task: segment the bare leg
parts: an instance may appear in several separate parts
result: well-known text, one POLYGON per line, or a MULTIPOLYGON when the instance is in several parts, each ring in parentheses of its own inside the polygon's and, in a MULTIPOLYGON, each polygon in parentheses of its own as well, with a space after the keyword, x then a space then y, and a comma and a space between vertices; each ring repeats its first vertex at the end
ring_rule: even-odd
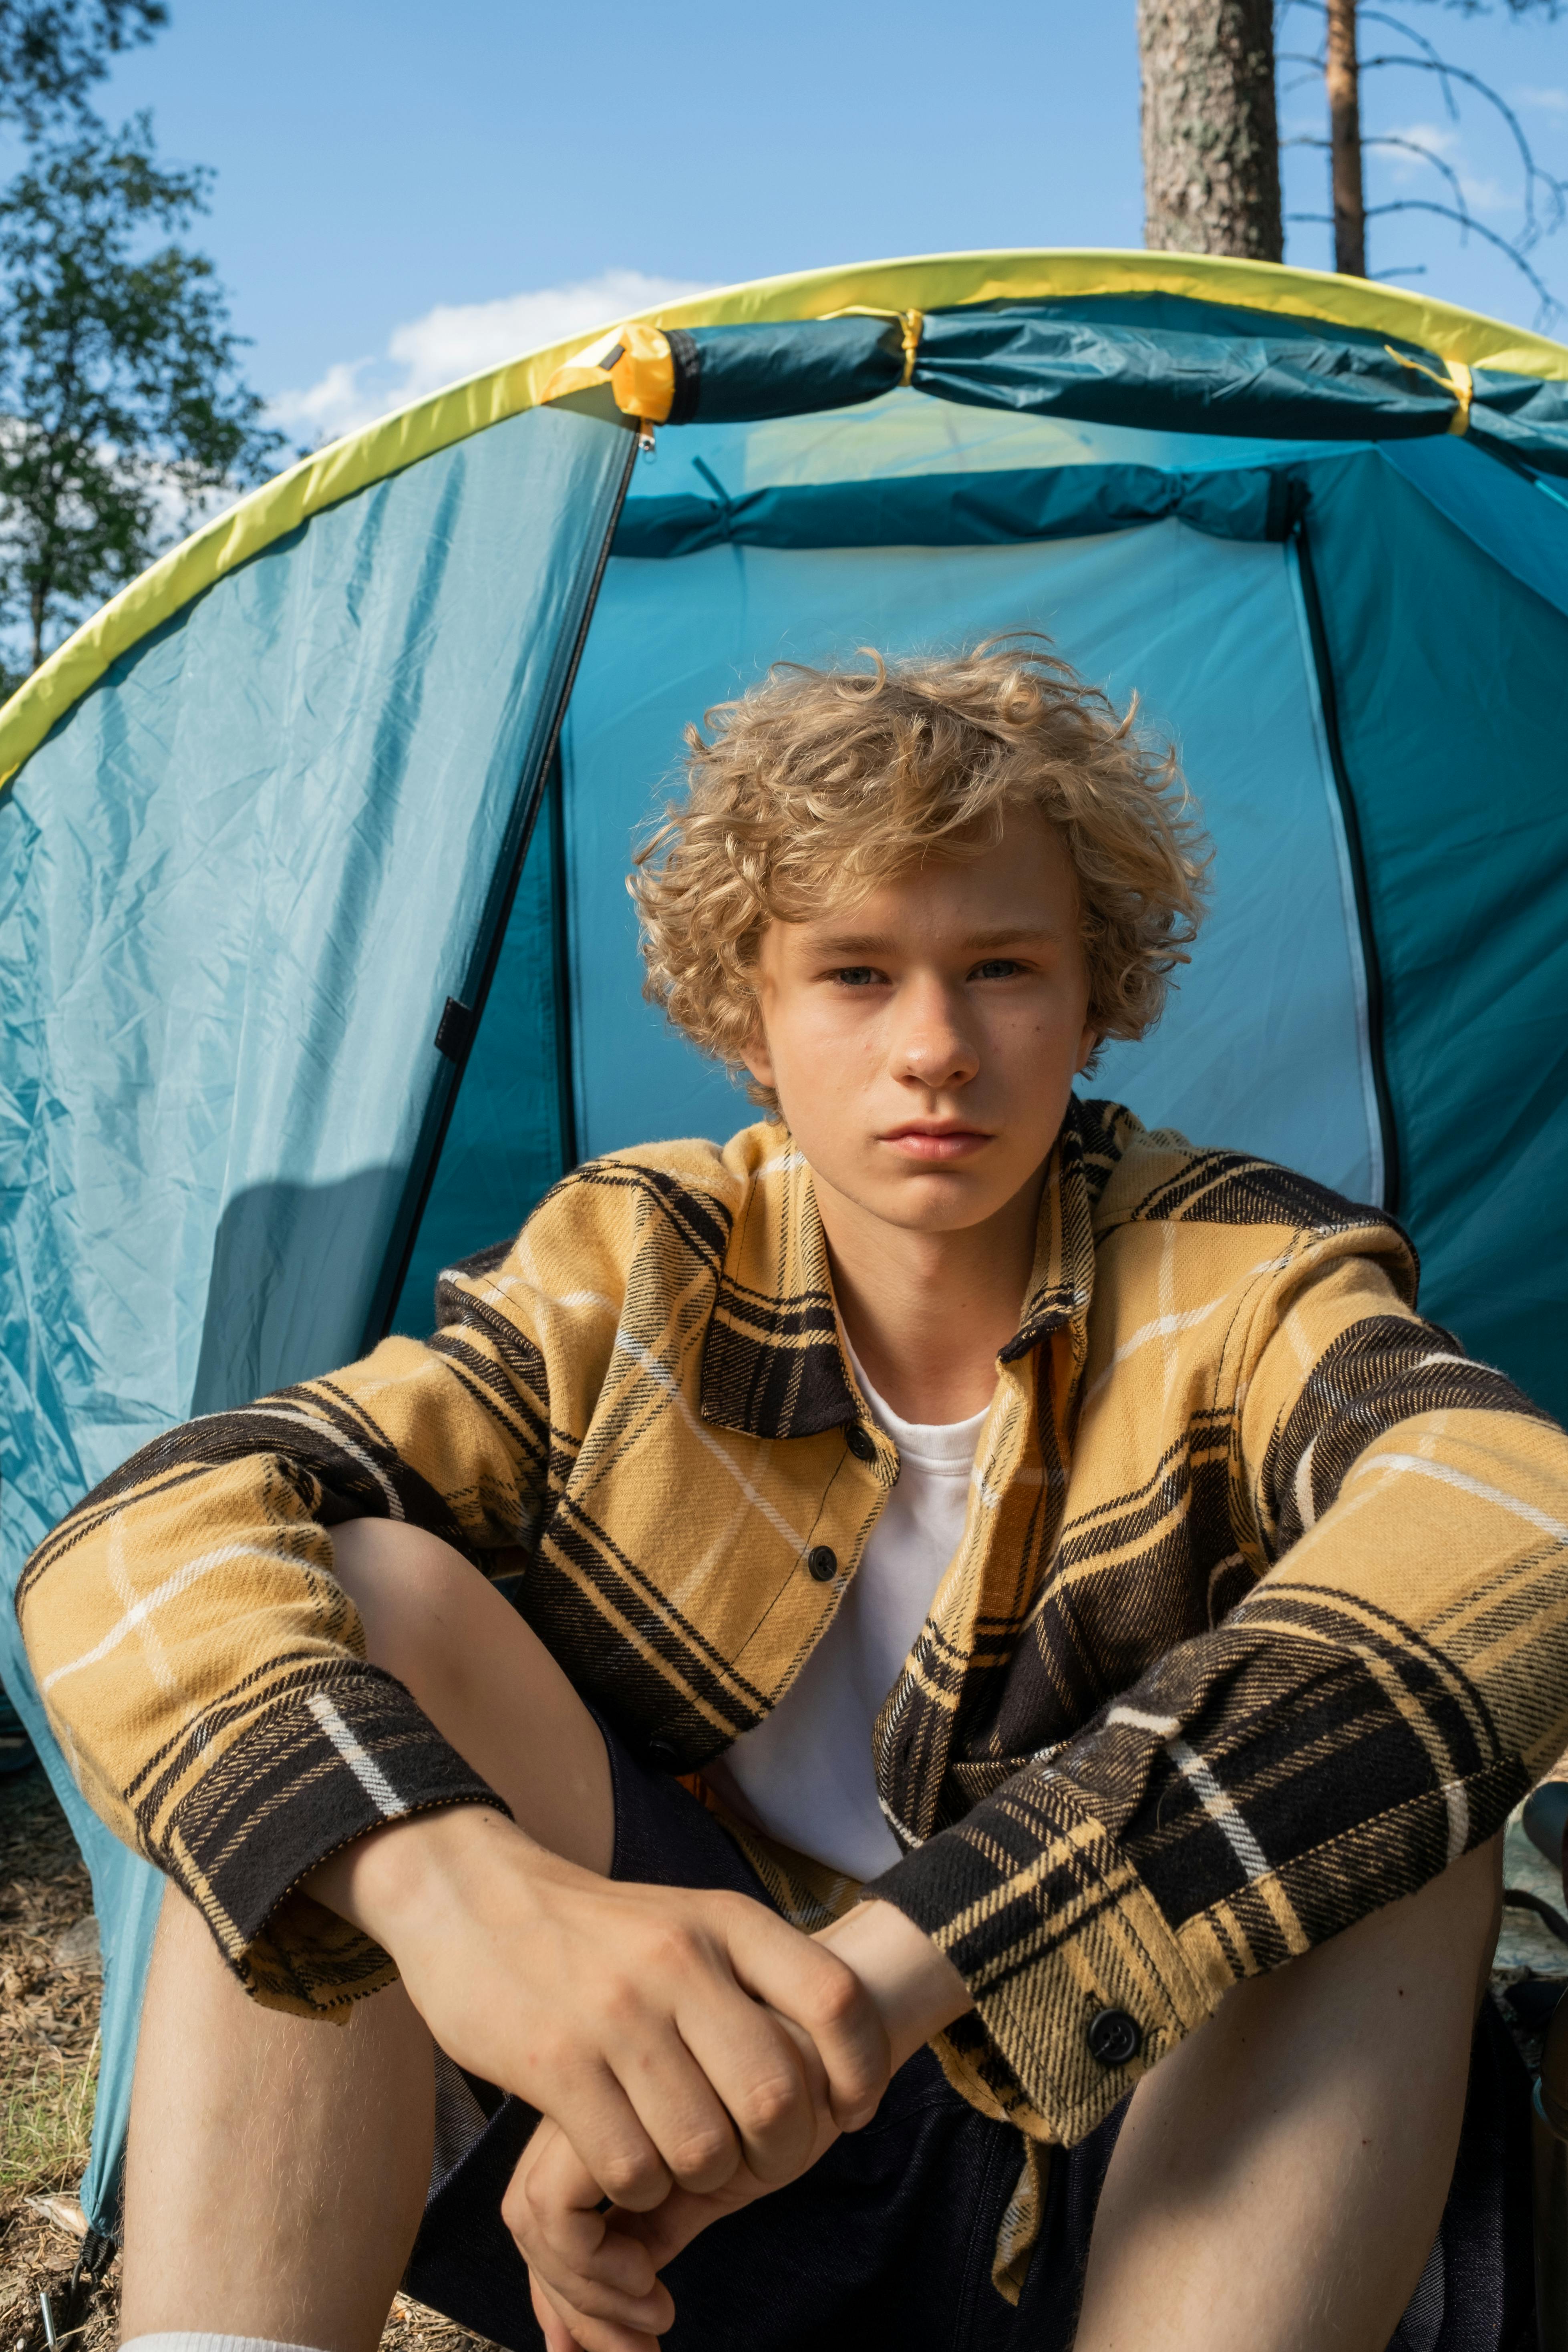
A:
POLYGON ((1415 1895, 1384 1908, 1287 1968, 1236 1987, 1215 2016, 1140 2084, 1112 2159, 1094 2229, 1076 2352, 1384 2352, 1428 2258, 1448 2189, 1460 2132, 1473 2024, 1497 1933, 1500 1899, 1500 1840, 1467 1856, 1415 1895))
MULTIPOLYGON (((1110 2171, 1092 2247, 1079 2352, 1382 2352, 1417 2279, 1437 2224, 1457 2147, 1472 2015, 1497 1925, 1497 1857, 1472 1855, 1415 1898, 1384 1910, 1289 1969, 1236 1989, 1217 2016, 1141 2084, 1110 2171)), ((309 2343, 330 2352, 373 2352, 416 2228, 431 2158, 432 2061, 427 2033, 398 1987, 360 2005, 346 2029, 289 2019, 250 2003, 227 1975, 195 1912, 174 1895, 165 1909, 144 2018, 131 2128, 124 2333, 197 2327, 309 2343)), ((398 1675, 533 1836, 586 1867, 608 1869, 614 1826, 607 1759, 596 1729, 561 1671, 515 1613, 455 1552, 410 1528, 363 1521, 335 1531, 341 1577, 362 1612, 370 1657, 398 1675)))
MULTIPOLYGON (((435 2073, 429 2035, 399 1985, 354 2006, 346 2027, 297 2019, 258 2006, 228 1974, 199 1915, 172 1888, 164 1906, 143 2013, 128 2153, 123 2335, 196 2328, 322 2347, 324 2352, 374 2352, 418 2226, 431 2164, 435 2073)), ((452 1743, 509 1803, 529 1833, 584 1866, 607 1872, 615 1827, 607 1760, 600 1736, 563 1674, 516 1612, 450 1548, 410 1528, 362 1520, 334 1531, 339 1575, 363 1616, 370 1658, 404 1680, 452 1743)))
POLYGON ((398 1985, 356 2006, 346 2027, 292 2017, 258 2007, 226 1971, 198 1912, 172 1886, 165 1898, 142 2016, 128 2148, 123 2336, 171 2329, 202 2329, 328 2347, 328 2352, 373 2352, 413 2242, 428 2180, 433 2137, 434 2076, 431 2039, 398 1985))

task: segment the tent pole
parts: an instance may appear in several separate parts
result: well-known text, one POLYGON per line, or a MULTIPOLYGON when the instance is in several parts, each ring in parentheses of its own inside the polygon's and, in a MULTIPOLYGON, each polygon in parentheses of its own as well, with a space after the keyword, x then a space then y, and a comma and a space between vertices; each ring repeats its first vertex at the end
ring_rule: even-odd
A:
POLYGON ((1372 922, 1369 888, 1359 813, 1345 762, 1331 656, 1304 511, 1298 505, 1290 530, 1307 620, 1328 751, 1351 868, 1364 977, 1369 1055, 1384 1156, 1383 1208, 1392 1214, 1399 1213, 1403 1171, 1384 1044, 1384 992, 1376 938, 1372 922))
POLYGON ((580 1155, 577 1127, 573 1022, 569 879, 567 867, 563 763, 558 744, 546 787, 549 802, 553 962, 553 1000, 559 1143, 562 1174, 577 1166, 580 1155))
POLYGON ((541 752, 531 774, 519 777, 509 855, 497 865, 505 885, 486 908, 463 1001, 448 999, 434 1040, 441 1057, 385 1262, 366 1319, 361 1352, 369 1352, 388 1332, 400 1298, 453 1112, 467 1058, 483 1014, 546 786, 558 758, 562 729, 639 447, 635 420, 627 420, 626 452, 572 650, 541 752))

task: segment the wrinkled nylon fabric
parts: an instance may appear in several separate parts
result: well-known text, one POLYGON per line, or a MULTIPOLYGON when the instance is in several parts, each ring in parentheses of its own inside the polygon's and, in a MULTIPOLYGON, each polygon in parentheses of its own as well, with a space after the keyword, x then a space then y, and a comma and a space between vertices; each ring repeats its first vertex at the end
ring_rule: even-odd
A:
POLYGON ((1282 537, 1285 509, 1276 486, 1290 478, 1286 472, 1238 467, 1199 472, 1133 465, 1084 465, 1037 470, 957 472, 886 481, 773 488, 705 498, 684 493, 628 502, 614 541, 616 555, 646 559, 689 555, 723 543, 781 547, 959 546, 1087 536, 1173 517, 1211 536, 1246 540, 1282 537))
MULTIPOLYGON (((926 311, 968 304, 1016 308, 1022 302, 1162 297, 1194 313, 1235 310, 1246 322, 1266 316, 1274 330, 1319 331, 1326 320, 1335 333, 1392 339, 1405 350, 1443 352, 1471 368, 1518 372, 1511 380, 1525 384, 1568 380, 1568 350, 1545 339, 1407 289, 1212 255, 1016 250, 923 257, 781 276, 656 307, 662 328, 830 318, 866 305, 884 320, 913 305, 926 311)), ((593 339, 591 333, 486 371, 331 445, 242 500, 153 567, 53 655, 0 713, 0 776, 8 778, 42 740, 50 726, 117 656, 222 575, 342 497, 532 405, 559 365, 593 339)))
MULTIPOLYGON (((1156 293, 1015 305, 980 305, 925 314, 910 381, 916 390, 953 403, 999 406, 1154 430, 1316 440, 1403 439, 1454 431, 1461 397, 1440 356, 1364 331, 1324 327, 1156 293)), ((897 322, 847 320, 698 328, 681 338, 688 355, 675 415, 702 424, 778 417, 874 399, 900 381, 901 360, 897 322)), ((1568 386, 1483 368, 1471 380, 1467 428, 1478 442, 1545 471, 1568 474, 1568 386)))
MULTIPOLYGON (((161 1428, 356 1354, 440 1065, 431 1041, 446 994, 461 989, 520 782, 542 760, 619 484, 626 444, 622 426, 532 410, 349 499, 223 583, 119 664, 35 756, 0 807, 0 1395, 5 1587, 61 1511, 161 1428)), ((40 1745, 90 1864, 109 1954, 104 2064, 86 2210, 101 2219, 112 2193, 134 2050, 133 2018, 158 1888, 150 1871, 107 1835, 75 1790, 47 1733, 8 1606, 0 1616, 5 1681, 40 1745)))
POLYGON ((392 1328, 422 1338, 434 1328, 436 1284, 446 1266, 519 1228, 531 1209, 569 1165, 569 1095, 563 1100, 557 1056, 566 1048, 555 992, 560 929, 553 897, 559 853, 560 801, 557 788, 545 800, 529 851, 486 1009, 460 1085, 429 1198, 393 1318, 392 1328))
POLYGON ((1568 1053, 1560 1010, 1568 992, 1568 801, 1563 763, 1568 733, 1568 512, 1525 484, 1475 476, 1479 456, 1459 448, 1444 467, 1342 459, 1316 470, 1309 523, 1338 693, 1344 754, 1361 814, 1372 919, 1384 967, 1385 1055, 1405 1171, 1400 1210, 1423 1255, 1423 1309, 1562 1418, 1568 1417, 1568 1368, 1561 1340, 1568 1308, 1568 1053), (1516 494, 1542 540, 1524 551, 1537 584, 1528 585, 1464 528, 1473 499, 1486 506, 1489 535, 1498 532, 1516 494))

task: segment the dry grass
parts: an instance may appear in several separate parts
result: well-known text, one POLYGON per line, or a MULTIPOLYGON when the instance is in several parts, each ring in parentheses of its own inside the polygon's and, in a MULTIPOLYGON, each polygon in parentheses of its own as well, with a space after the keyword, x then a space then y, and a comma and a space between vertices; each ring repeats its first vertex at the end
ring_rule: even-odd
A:
POLYGON ((9 2054, 0 2068, 0 2200, 29 2192, 72 2189, 88 2160, 97 2072, 96 2042, 86 2061, 73 2061, 56 2052, 21 2050, 9 2054))
MULTIPOLYGON (((92 1949, 89 1885, 67 1823, 41 1770, 0 1780, 0 2352, 43 2352, 38 2295, 45 2291, 59 2312, 80 2247, 59 2216, 70 2210, 88 2156, 97 2063, 100 1976, 92 1949), (29 2201, 53 2194, 60 2199, 53 2216, 29 2201)), ((383 2340, 383 2352, 486 2352, 479 2339, 401 2294, 395 2303, 383 2340)), ((111 2266, 63 2352, 111 2352, 118 2340, 118 2260, 111 2266)))
MULTIPOLYGON (((6 2352, 38 2336, 38 2294, 45 2290, 58 2307, 79 2251, 74 2239, 25 2200, 53 2192, 73 2196, 87 2158, 97 2069, 100 1978, 89 1935, 69 1936, 91 1912, 89 1883, 65 1820, 41 1771, 0 1780, 0 2347, 6 2352)), ((96 2297, 83 2333, 74 2339, 70 2352, 107 2352, 116 2335, 112 2291, 96 2297)))

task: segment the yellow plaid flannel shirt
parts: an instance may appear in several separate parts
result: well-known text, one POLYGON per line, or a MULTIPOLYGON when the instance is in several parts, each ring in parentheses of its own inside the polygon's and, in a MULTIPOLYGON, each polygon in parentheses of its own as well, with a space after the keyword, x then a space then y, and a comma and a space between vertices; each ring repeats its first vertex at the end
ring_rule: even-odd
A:
MULTIPOLYGON (((970 2100, 1043 2144, 1081 2137, 1242 1977, 1277 1966, 1421 1884, 1494 1832, 1568 1738, 1568 1437, 1519 1392, 1415 1314, 1413 1252, 1392 1223, 1270 1165, 1149 1131, 1115 1105, 1074 1102, 1049 1167, 1029 1288, 980 1443, 963 1537, 873 1735, 878 1787, 905 1857, 876 1884, 948 1952, 975 1997, 939 2054, 970 2100)), ((433 1339, 388 1339, 357 1366, 167 1433, 84 1500, 32 1558, 18 1593, 22 1627, 53 1724, 88 1798, 197 1903, 240 1978, 265 2001, 321 2012, 386 1980, 386 1956, 295 1890, 319 1859, 395 1812, 493 1798, 395 1680, 366 1664, 358 1619, 332 1576, 332 1524, 355 1516, 399 1517, 431 1529, 493 1574, 521 1569, 516 1601, 582 1692, 647 1758, 690 1775, 760 1719, 788 1686, 838 1607, 900 1465, 847 1369, 810 1175, 783 1129, 762 1123, 717 1146, 670 1142, 584 1164, 554 1189, 515 1240, 446 1276, 433 1339)), ((852 1893, 816 1866, 752 1839, 752 1857, 788 1914, 810 1927, 852 1893)))

